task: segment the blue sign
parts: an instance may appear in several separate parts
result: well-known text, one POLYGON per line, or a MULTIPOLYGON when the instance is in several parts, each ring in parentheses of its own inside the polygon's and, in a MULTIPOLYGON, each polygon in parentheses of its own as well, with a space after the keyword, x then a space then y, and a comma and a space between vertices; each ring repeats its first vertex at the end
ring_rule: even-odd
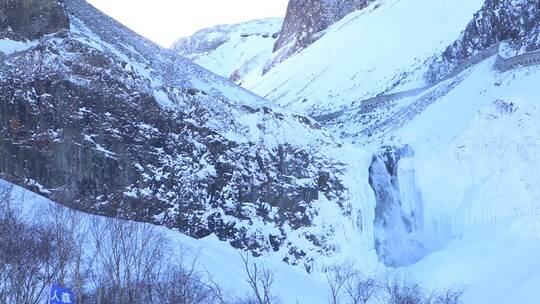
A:
POLYGON ((66 288, 63 288, 57 285, 52 285, 50 292, 49 300, 48 304, 75 304, 75 298, 74 293, 70 290, 66 288))

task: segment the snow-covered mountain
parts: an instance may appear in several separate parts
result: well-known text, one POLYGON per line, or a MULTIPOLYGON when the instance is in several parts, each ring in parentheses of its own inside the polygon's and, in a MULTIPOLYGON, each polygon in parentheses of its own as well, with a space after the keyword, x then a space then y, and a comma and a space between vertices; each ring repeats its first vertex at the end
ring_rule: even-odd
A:
POLYGON ((120 25, 81 0, 39 0, 27 6, 3 3, 0 19, 0 107, 2 134, 0 141, 0 176, 63 204, 89 212, 161 224, 202 240, 183 239, 185 243, 204 247, 203 264, 237 283, 238 253, 219 241, 261 256, 286 275, 279 278, 278 288, 286 303, 326 303, 322 266, 347 260, 364 273, 376 275, 403 270, 429 288, 467 287, 463 303, 537 303, 540 296, 540 264, 537 258, 540 247, 540 98, 535 90, 540 81, 539 4, 534 0, 376 0, 340 8, 338 0, 302 11, 298 5, 304 2, 292 0, 279 37, 273 36, 281 21, 258 21, 235 26, 217 27, 179 41, 174 51, 162 49, 120 25), (281 52, 271 52, 277 40, 301 44, 266 72, 262 69, 281 52), (240 75, 243 89, 189 61, 187 57, 225 77, 249 63, 240 75), (282 261, 302 266, 295 270, 278 264, 282 261), (291 30, 291 20, 299 20, 301 31, 291 30), (31 18, 36 10, 41 12, 39 21, 31 18), (302 20, 314 31, 304 31, 302 20), (296 271, 313 271, 311 277, 296 271))
POLYGON ((345 153, 344 145, 313 120, 281 108, 204 69, 171 51, 161 48, 126 28, 82 0, 43 0, 24 4, 19 1, 3 2, 4 22, 0 32, 8 34, 1 38, 0 91, 0 112, 2 131, 0 142, 0 173, 2 177, 66 205, 83 211, 161 224, 198 238, 214 235, 235 247, 250 250, 255 254, 272 253, 288 263, 310 269, 322 257, 333 256, 347 243, 339 233, 350 235, 350 244, 370 243, 369 234, 358 222, 371 220, 370 214, 359 214, 359 201, 370 205, 369 198, 358 200, 355 192, 360 187, 369 188, 367 178, 355 169, 356 163, 369 160, 369 155, 350 147, 351 153, 345 153), (39 19, 31 18, 35 11, 44 12, 39 19), (356 179, 365 181, 359 186, 356 179))
POLYGON ((540 80, 540 8, 538 1, 380 0, 348 15, 327 29, 315 42, 274 67, 267 74, 253 73, 245 78, 243 86, 284 107, 311 116, 343 140, 373 153, 373 160, 359 170, 369 171, 369 181, 376 199, 373 225, 373 245, 381 262, 389 266, 404 266, 430 286, 468 285, 464 303, 537 303, 538 293, 532 286, 540 281, 539 263, 524 258, 536 253, 540 232, 540 189, 538 182, 540 129, 538 125, 540 101, 535 89, 540 80))
POLYGON ((234 25, 221 25, 199 31, 190 37, 182 38, 174 43, 171 49, 188 58, 219 75, 229 79, 234 82, 240 83, 244 76, 254 71, 261 72, 272 52, 272 49, 279 35, 284 20, 280 18, 268 18, 270 19, 256 20, 234 25))
POLYGON ((459 39, 446 49, 440 58, 433 63, 427 76, 430 81, 436 80, 443 76, 464 61, 498 43, 504 42, 506 47, 505 54, 508 56, 515 56, 527 52, 534 51, 540 49, 540 27, 538 23, 540 19, 540 7, 538 1, 485 1, 484 5, 475 15, 473 19, 467 26, 459 39))

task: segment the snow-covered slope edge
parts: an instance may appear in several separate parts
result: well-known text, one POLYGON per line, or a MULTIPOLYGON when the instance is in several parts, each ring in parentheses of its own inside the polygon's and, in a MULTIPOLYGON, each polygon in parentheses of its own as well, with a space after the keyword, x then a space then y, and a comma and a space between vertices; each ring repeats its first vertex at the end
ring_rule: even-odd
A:
POLYGON ((540 19, 540 7, 537 1, 525 0, 514 1, 510 0, 497 1, 487 0, 469 23, 459 38, 451 45, 431 64, 427 77, 428 81, 433 81, 445 76, 451 70, 464 61, 498 43, 504 42, 506 46, 505 52, 507 56, 513 56, 540 49, 540 27, 537 23, 540 19))
POLYGON ((280 63, 297 53, 303 50, 325 34, 326 29, 352 12, 363 9, 376 0, 326 0, 322 1, 316 0, 289 0, 282 28, 281 33, 273 48, 273 52, 264 68, 263 73, 267 72, 280 63))

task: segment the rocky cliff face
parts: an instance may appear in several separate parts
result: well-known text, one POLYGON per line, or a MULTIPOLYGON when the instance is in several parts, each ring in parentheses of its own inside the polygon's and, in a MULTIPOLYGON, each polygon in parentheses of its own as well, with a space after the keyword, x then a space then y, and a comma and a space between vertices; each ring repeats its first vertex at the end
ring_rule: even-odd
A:
POLYGON ((499 42, 508 42, 514 50, 516 54, 540 49, 540 2, 533 0, 487 0, 484 4, 480 11, 477 12, 462 34, 460 38, 451 45, 446 50, 436 62, 432 64, 430 73, 428 73, 428 79, 435 79, 439 78, 463 61, 499 42))
POLYGON ((8 37, 15 40, 30 40, 65 29, 69 29, 69 21, 64 9, 64 3, 58 0, 2 0, 0 3, 0 35, 3 37, 8 37))
MULTIPOLYGON (((322 196, 336 209, 344 204, 346 191, 339 177, 345 166, 332 156, 340 146, 316 124, 303 116, 276 110, 262 100, 135 34, 82 1, 70 0, 61 8, 70 21, 71 31, 60 31, 33 41, 26 50, 5 54, 0 66, 0 176, 64 204, 84 211, 165 225, 199 238, 213 234, 239 248, 248 249, 257 254, 278 250, 282 258, 292 264, 309 261, 314 255, 331 254, 333 247, 330 229, 311 229, 319 215, 315 204, 322 196)), ((10 38, 11 33, 23 33, 29 38, 64 28, 46 22, 17 27, 0 38, 10 38)), ((28 8, 20 3, 12 13, 16 15, 31 14, 28 8)))
POLYGON ((274 55, 265 68, 265 73, 275 65, 304 49, 318 39, 321 32, 350 13, 356 10, 362 9, 376 0, 290 0, 288 6, 281 33, 274 46, 274 55))

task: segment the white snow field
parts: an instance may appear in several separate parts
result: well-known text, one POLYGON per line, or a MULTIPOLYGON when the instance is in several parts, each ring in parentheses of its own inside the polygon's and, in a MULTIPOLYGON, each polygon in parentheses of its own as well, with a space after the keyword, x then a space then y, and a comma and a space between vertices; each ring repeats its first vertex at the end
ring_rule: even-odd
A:
POLYGON ((367 8, 351 14, 329 28, 324 36, 306 49, 277 66, 264 76, 256 72, 247 76, 243 86, 281 105, 304 113, 317 114, 329 112, 358 100, 362 100, 392 89, 397 81, 410 73, 414 74, 410 83, 401 85, 401 89, 423 87, 423 80, 420 76, 425 69, 425 60, 442 51, 457 38, 475 13, 482 6, 483 0, 383 0, 375 2, 367 8))
POLYGON ((24 42, 16 41, 3 38, 5 39, 0 39, 0 53, 4 53, 2 54, 7 55, 17 52, 23 51, 31 48, 37 45, 37 43, 33 42, 24 42))

